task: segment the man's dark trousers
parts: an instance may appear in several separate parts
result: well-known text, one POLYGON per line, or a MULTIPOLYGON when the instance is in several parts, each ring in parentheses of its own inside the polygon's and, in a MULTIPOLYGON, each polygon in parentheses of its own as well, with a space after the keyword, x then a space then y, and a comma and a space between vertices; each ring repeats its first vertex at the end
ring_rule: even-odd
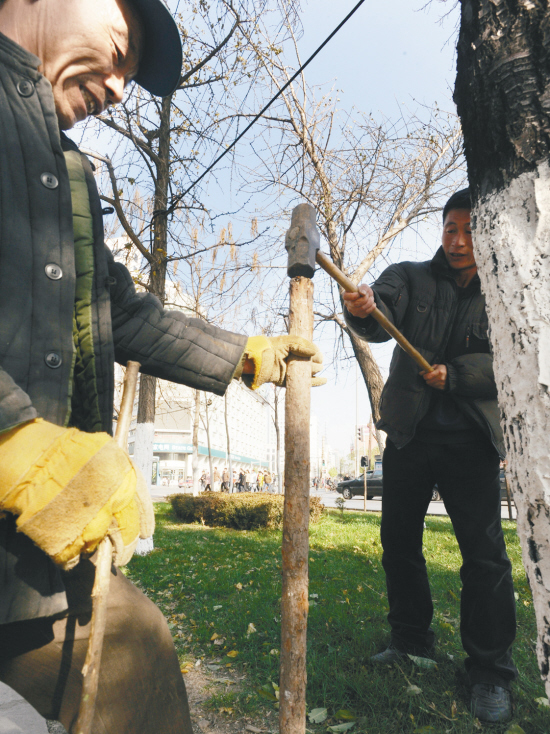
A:
POLYGON ((431 627, 433 608, 422 544, 424 518, 436 483, 452 523, 462 555, 461 634, 463 646, 467 654, 466 667, 471 683, 489 683, 507 688, 518 673, 510 655, 516 629, 515 604, 510 562, 507 556, 501 524, 499 456, 487 439, 481 438, 475 442, 438 444, 414 440, 399 450, 388 440, 383 459, 383 491, 381 536, 390 610, 388 618, 391 627, 393 644, 402 650, 419 653, 432 647, 435 637, 431 627))

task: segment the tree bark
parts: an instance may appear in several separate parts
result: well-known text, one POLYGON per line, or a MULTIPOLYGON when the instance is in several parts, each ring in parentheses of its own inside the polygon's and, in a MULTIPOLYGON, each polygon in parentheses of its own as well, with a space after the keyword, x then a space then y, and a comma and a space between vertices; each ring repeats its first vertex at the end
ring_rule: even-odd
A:
POLYGON ((538 630, 537 657, 547 692, 550 696, 550 530, 550 263, 548 248, 550 237, 550 123, 548 115, 550 108, 550 13, 547 3, 537 0, 463 0, 455 96, 464 131, 467 162, 474 203, 473 216, 476 259, 486 299, 502 423, 518 519, 517 525, 526 569, 532 591, 538 630))
MULTIPOLYGON (((381 394, 384 386, 384 382, 378 366, 374 358, 370 347, 368 343, 358 338, 350 332, 348 332, 354 352, 366 385, 372 410, 372 417, 376 423, 380 418, 380 410, 379 410, 381 394)), ((383 433, 375 428, 376 437, 379 447, 380 453, 383 453, 385 443, 383 433)))
MULTIPOLYGON (((286 382, 285 421, 285 482, 282 557, 281 645, 279 734, 304 734, 306 722, 306 647, 308 604, 308 551, 310 456, 310 411, 311 369, 309 360, 294 359, 288 363, 286 382)), ((310 279, 296 276, 290 283, 289 333, 311 340, 313 335, 313 285, 310 279)))

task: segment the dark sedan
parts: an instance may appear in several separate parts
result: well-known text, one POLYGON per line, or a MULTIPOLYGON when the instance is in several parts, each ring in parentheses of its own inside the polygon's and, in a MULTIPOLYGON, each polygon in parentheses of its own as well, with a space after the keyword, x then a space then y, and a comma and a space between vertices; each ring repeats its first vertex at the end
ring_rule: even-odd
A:
MULTIPOLYGON (((358 495, 364 496, 364 483, 363 476, 345 481, 339 483, 336 488, 339 493, 343 495, 344 499, 348 500, 358 495)), ((367 471, 367 499, 371 499, 374 497, 382 497, 382 470, 367 471)))
MULTIPOLYGON (((340 482, 335 489, 347 500, 351 499, 355 496, 364 496, 364 488, 363 476, 340 482)), ((383 492, 382 481, 382 470, 367 471, 367 499, 371 499, 375 497, 381 497, 383 492)), ((504 470, 501 468, 500 475, 501 501, 506 503, 507 499, 506 485, 504 470)), ((432 495, 432 501, 437 501, 441 499, 435 484, 432 495)))

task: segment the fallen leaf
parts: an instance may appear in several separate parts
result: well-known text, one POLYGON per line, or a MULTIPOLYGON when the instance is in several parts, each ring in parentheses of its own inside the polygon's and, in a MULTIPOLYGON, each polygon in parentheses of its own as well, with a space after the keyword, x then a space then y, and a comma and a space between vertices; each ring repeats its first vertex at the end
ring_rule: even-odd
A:
POLYGON ((245 730, 246 731, 251 732, 254 734, 261 734, 262 730, 254 726, 249 724, 250 725, 246 725, 245 730))
POLYGON ((418 695, 422 693, 422 689, 415 685, 410 684, 406 689, 405 691, 407 695, 418 695))
POLYGON ((272 655, 278 655, 280 654, 278 649, 272 649, 269 654, 272 655))
POLYGON ((222 608, 222 605, 217 605, 213 607, 213 611, 216 611, 222 608))
POLYGON ((335 718, 339 719, 343 719, 349 721, 355 721, 356 717, 351 711, 343 709, 339 709, 334 715, 335 718))
POLYGON ((218 640, 219 636, 217 633, 214 633, 210 639, 212 641, 218 640))
POLYGON ((222 667, 221 665, 211 664, 207 664, 207 668, 212 671, 216 671, 220 669, 222 667))
POLYGON ((258 689, 257 688, 257 693, 264 698, 273 702, 277 701, 277 697, 273 691, 271 686, 269 684, 265 684, 258 689))
POLYGON ((548 698, 544 697, 541 697, 534 699, 537 704, 542 707, 550 707, 550 703, 548 698))
POLYGON ((421 668, 426 669, 430 669, 437 668, 437 662, 429 658, 416 656, 408 654, 409 659, 411 659, 414 664, 421 668))
POLYGON ((233 658, 235 657, 240 653, 236 650, 231 650, 233 651, 229 651, 227 654, 228 657, 233 658))
POLYGON ((242 583, 238 582, 235 586, 238 590, 242 590, 243 586, 242 587, 242 583))
POLYGON ((327 719, 328 713, 326 708, 322 707, 320 708, 316 708, 310 711, 308 717, 310 723, 323 723, 327 719))
POLYGON ((254 624, 251 621, 248 625, 247 632, 247 637, 249 637, 249 636, 257 631, 254 624))
POLYGON ((504 734, 525 734, 525 732, 521 726, 518 725, 520 724, 512 723, 507 729, 504 734))
POLYGON ((349 723, 345 723, 333 726, 329 726, 327 730, 334 732, 342 732, 347 731, 352 728, 355 724, 357 722, 347 722, 349 723))
POLYGON ((420 728, 415 728, 414 730, 414 734, 429 734, 429 732, 436 732, 437 730, 433 728, 434 727, 427 725, 429 726, 424 726, 420 728))

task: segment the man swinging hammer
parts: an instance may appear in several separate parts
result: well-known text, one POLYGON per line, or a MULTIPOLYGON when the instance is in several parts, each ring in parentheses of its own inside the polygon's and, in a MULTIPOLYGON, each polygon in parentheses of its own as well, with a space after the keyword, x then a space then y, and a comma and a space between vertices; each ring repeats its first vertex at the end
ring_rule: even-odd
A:
MULTIPOLYGON (((321 367, 321 354, 311 342, 294 337, 247 337, 218 329, 201 320, 166 311, 153 295, 136 293, 129 273, 104 246, 100 202, 89 162, 61 131, 121 100, 125 87, 132 79, 154 95, 166 96, 178 87, 183 56, 177 26, 161 0, 0 0, 0 679, 22 694, 44 717, 59 720, 72 732, 79 706, 84 662, 89 634, 94 566, 89 557, 107 534, 113 542, 116 566, 128 562, 139 537, 151 536, 154 526, 152 505, 142 477, 110 436, 113 410, 113 362, 138 361, 144 373, 222 395, 232 379, 247 374, 253 389, 267 381, 284 384, 288 355, 311 359, 313 384, 324 382, 313 376, 321 367)), ((170 632, 158 608, 113 568, 108 601, 107 621, 93 731, 108 734, 192 734, 186 694, 170 632)))

